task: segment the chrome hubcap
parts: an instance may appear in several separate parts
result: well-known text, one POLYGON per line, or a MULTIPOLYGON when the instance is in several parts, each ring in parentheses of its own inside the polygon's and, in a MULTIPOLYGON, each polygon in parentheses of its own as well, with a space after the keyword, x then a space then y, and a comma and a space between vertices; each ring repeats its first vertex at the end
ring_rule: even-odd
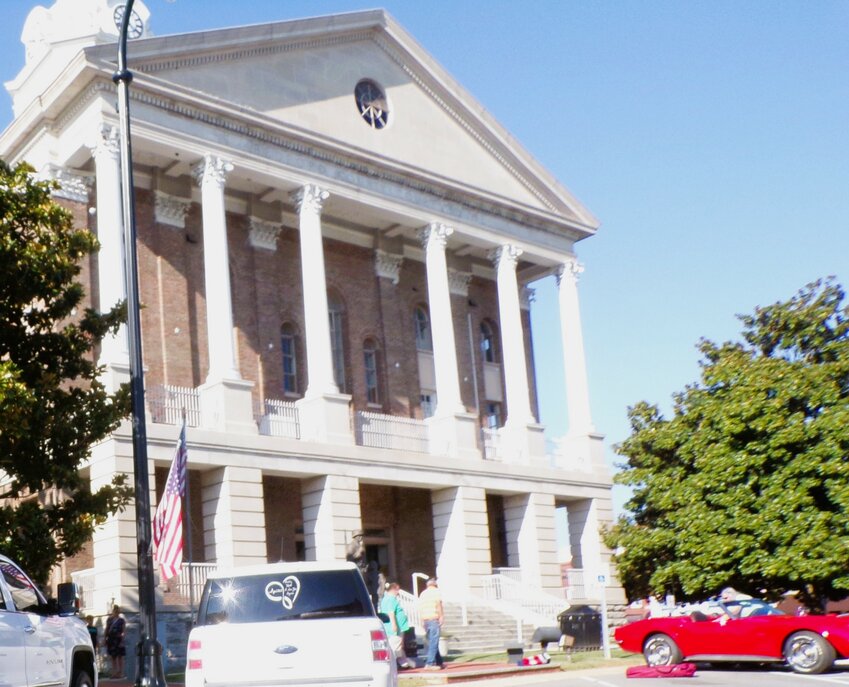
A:
POLYGON ((646 658, 648 665, 668 665, 671 659, 671 648, 666 640, 658 638, 653 638, 647 643, 645 651, 646 658))
POLYGON ((809 669, 815 665, 822 655, 819 646, 810 638, 802 637, 793 640, 787 658, 789 664, 804 669, 809 669))

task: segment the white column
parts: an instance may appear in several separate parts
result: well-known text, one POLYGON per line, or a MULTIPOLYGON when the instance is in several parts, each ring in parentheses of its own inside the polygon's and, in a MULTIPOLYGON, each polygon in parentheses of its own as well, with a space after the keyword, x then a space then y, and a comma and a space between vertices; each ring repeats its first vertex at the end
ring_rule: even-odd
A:
POLYGON ((535 422, 530 407, 530 396, 525 347, 516 270, 517 260, 523 251, 516 246, 505 244, 491 252, 490 256, 493 260, 497 274, 497 286, 505 378, 507 409, 506 427, 523 427, 535 422))
POLYGON ((557 275, 562 341, 566 382, 568 423, 570 435, 585 435, 595 432, 591 417, 586 367, 577 286, 578 278, 584 267, 576 260, 568 260, 559 269, 557 275))
POLYGON ((455 340, 451 307, 447 265, 445 251, 448 236, 453 233, 453 229, 440 223, 431 223, 419 233, 426 252, 426 265, 428 296, 431 322, 437 397, 436 416, 445 416, 457 413, 465 413, 465 408, 461 400, 455 340))
POLYGON ((261 564, 267 562, 262 474, 261 470, 254 468, 229 466, 202 472, 202 501, 205 559, 226 566, 261 564))
POLYGON ((469 590, 479 590, 483 583, 483 577, 491 574, 491 555, 485 489, 464 486, 433 491, 431 496, 437 573, 443 592, 447 598, 459 600, 467 598, 469 590))
POLYGON ((241 379, 236 361, 234 339, 230 276, 224 194, 226 176, 233 168, 232 163, 211 155, 207 155, 193 170, 197 182, 201 188, 204 249, 204 266, 209 359, 207 383, 224 379, 241 379))
POLYGON ((309 398, 325 394, 338 394, 339 390, 334 380, 330 334, 324 258, 321 227, 321 210, 330 193, 314 185, 307 184, 292 195, 299 217, 300 243, 301 253, 308 380, 305 396, 309 398))
MULTIPOLYGON (((102 125, 92 150, 96 169, 96 189, 97 231, 100 248, 98 255, 99 300, 101 313, 107 311, 126 298, 126 286, 123 244, 123 225, 120 162, 120 153, 117 127, 102 125)), ((120 378, 121 374, 129 376, 129 358, 126 329, 126 325, 122 325, 116 334, 109 334, 102 341, 99 363, 110 368, 109 377, 117 383, 125 380, 120 378), (114 375, 116 366, 120 372, 114 375)))
POLYGON ((344 560, 348 544, 354 533, 362 529, 359 489, 359 483, 356 478, 337 475, 327 475, 302 481, 301 495, 303 514, 306 559, 315 561, 344 560))
POLYGON ((521 568, 522 582, 527 586, 545 589, 560 589, 562 586, 557 558, 557 546, 555 526, 555 501, 553 495, 534 493, 510 495, 504 498, 504 514, 508 553, 508 566, 521 568))

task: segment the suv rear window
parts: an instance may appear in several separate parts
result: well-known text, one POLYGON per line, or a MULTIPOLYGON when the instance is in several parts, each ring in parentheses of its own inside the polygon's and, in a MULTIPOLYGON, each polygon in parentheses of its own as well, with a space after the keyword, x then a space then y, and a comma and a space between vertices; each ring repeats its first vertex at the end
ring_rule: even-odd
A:
POLYGON ((199 611, 198 625, 210 625, 224 622, 235 623, 250 623, 333 617, 374 617, 374 610, 359 572, 354 570, 331 570, 212 579, 208 580, 199 611))

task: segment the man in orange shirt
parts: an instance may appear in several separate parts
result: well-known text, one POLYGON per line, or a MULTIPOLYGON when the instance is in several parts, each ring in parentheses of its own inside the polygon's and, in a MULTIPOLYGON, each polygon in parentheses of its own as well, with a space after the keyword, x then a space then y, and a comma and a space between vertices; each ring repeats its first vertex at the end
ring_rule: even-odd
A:
POLYGON ((444 618, 442 598, 436 578, 429 578, 425 588, 419 596, 419 610, 421 619, 423 623, 428 644, 425 670, 439 670, 444 668, 443 659, 438 649, 441 629, 444 618))

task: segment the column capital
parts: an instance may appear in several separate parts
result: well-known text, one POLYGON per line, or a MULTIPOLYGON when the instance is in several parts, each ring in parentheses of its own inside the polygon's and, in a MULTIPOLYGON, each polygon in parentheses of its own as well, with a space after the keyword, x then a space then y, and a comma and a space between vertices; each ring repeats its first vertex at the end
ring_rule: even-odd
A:
POLYGON ((249 241, 251 246, 255 248, 267 250, 274 252, 276 249, 277 241, 282 228, 281 224, 263 220, 254 216, 249 217, 250 226, 249 241))
POLYGON ((573 258, 566 261, 557 269, 556 276, 557 284, 559 285, 564 277, 570 280, 573 284, 577 284, 581 275, 584 271, 584 264, 573 258))
POLYGON ((93 144, 89 146, 94 157, 107 156, 117 161, 120 157, 120 136, 118 127, 105 123, 101 123, 97 130, 93 144))
POLYGON ((449 268, 447 274, 448 278, 449 290, 451 294, 463 296, 468 296, 469 285, 473 275, 469 272, 465 272, 449 268))
POLYGON ((185 218, 191 206, 191 200, 187 198, 183 198, 172 195, 159 190, 155 190, 155 202, 154 206, 155 214, 155 221, 161 224, 181 229, 185 228, 185 218))
POLYGON ((425 249, 434 244, 444 250, 447 244, 447 239, 454 232, 454 228, 440 222, 432 222, 419 230, 417 235, 425 249))
POLYGON ((376 248, 375 253, 375 270, 376 276, 391 279, 392 283, 398 285, 400 276, 400 270, 403 260, 403 255, 393 254, 376 248))
POLYGON ((320 215, 323 209, 324 204, 330 195, 328 191, 314 184, 305 184, 304 186, 291 193, 290 197, 295 206, 298 213, 307 213, 320 215))
POLYGON ((504 244, 492 249, 487 253, 488 257, 497 269, 502 261, 506 261, 511 267, 515 269, 518 259, 524 252, 522 249, 512 244, 504 244))
POLYGON ((199 186, 210 185, 214 185, 220 189, 224 188, 227 174, 234 169, 234 165, 230 162, 222 158, 207 153, 192 169, 192 175, 196 182, 199 186))
POLYGON ((40 180, 52 180, 59 183, 59 188, 51 189, 51 195, 55 198, 62 198, 81 203, 87 203, 89 199, 89 190, 91 186, 91 179, 72 170, 49 163, 36 177, 40 180))

